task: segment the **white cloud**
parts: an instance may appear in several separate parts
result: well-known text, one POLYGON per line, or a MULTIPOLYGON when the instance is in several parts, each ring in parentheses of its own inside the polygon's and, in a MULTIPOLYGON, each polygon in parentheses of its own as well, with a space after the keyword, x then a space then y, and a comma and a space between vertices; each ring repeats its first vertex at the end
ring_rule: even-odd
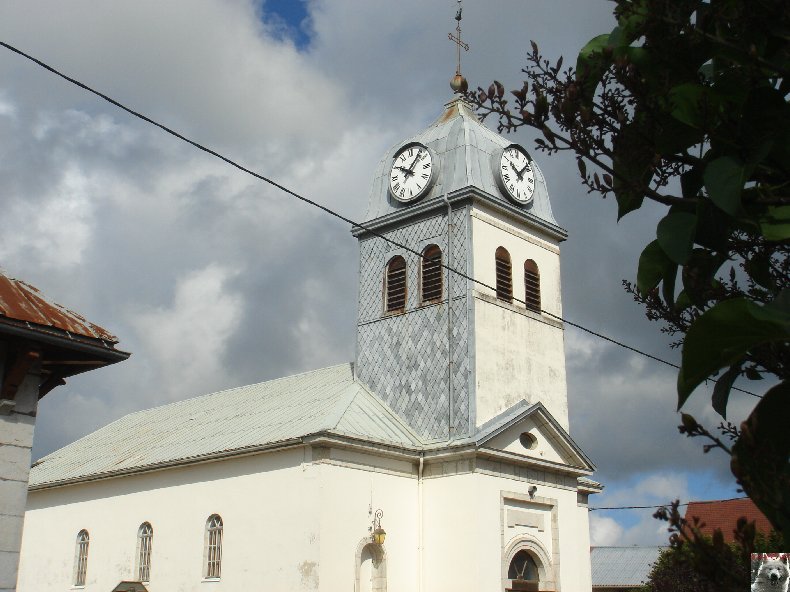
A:
POLYGON ((623 537, 624 529, 617 521, 609 517, 600 516, 593 513, 590 517, 590 541, 592 546, 619 546, 623 544, 623 537))
POLYGON ((155 364, 159 386, 158 393, 168 399, 181 399, 184 393, 204 391, 209 392, 223 383, 223 362, 228 339, 238 327, 243 313, 243 300, 241 296, 228 290, 227 283, 239 272, 226 269, 218 265, 212 265, 177 280, 174 298, 170 307, 140 312, 132 322, 138 332, 138 339, 146 350, 152 352, 149 363, 155 364))

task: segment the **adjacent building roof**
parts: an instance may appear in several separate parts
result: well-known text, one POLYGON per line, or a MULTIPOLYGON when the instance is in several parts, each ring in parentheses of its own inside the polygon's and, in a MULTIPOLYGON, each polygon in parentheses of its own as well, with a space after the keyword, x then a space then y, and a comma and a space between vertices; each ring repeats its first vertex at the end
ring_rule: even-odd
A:
POLYGON ((88 321, 80 315, 48 299, 35 287, 23 281, 8 277, 0 272, 0 322, 6 321, 26 323, 30 330, 52 328, 69 333, 112 343, 117 343, 117 338, 105 329, 88 321))
POLYGON ((622 547, 597 546, 591 548, 592 588, 630 588, 637 587, 647 580, 652 565, 657 559, 663 547, 640 547, 636 546, 622 547))
POLYGON ((749 522, 754 521, 758 532, 768 533, 773 529, 772 525, 749 498, 722 500, 695 502, 690 502, 686 510, 685 519, 691 523, 695 516, 701 521, 701 529, 704 534, 712 535, 715 529, 721 529, 725 542, 733 542, 737 521, 741 517, 745 517, 749 522))
POLYGON ((344 364, 289 377, 223 391, 130 414, 41 459, 33 465, 30 475, 30 488, 38 488, 223 457, 270 448, 317 434, 333 434, 404 447, 417 446, 420 441, 411 429, 390 409, 361 383, 355 380, 351 364, 344 364))

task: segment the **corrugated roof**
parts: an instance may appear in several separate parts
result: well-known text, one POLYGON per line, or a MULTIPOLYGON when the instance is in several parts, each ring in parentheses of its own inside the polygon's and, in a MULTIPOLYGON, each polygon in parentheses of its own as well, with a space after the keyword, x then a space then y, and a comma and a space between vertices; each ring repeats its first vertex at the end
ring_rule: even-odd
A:
POLYGON ((773 528, 769 521, 749 498, 742 499, 695 502, 690 502, 686 510, 685 519, 691 522, 693 517, 699 518, 705 524, 700 528, 704 534, 712 535, 715 529, 721 529, 725 542, 731 542, 735 540, 734 534, 738 518, 745 517, 749 522, 754 521, 758 532, 769 533, 773 528))
POLYGON ((0 318, 5 317, 10 320, 31 323, 45 327, 51 327, 86 337, 117 343, 117 338, 103 328, 88 321, 80 315, 48 299, 37 288, 23 281, 8 277, 0 272, 0 318))
POLYGON ((591 548, 592 587, 635 587, 646 581, 652 565, 657 559, 663 547, 611 547, 600 546, 591 548))
POLYGON ((333 433, 405 447, 419 445, 419 439, 392 411, 363 385, 354 380, 351 364, 344 364, 289 377, 223 391, 130 414, 43 458, 34 465, 30 474, 30 486, 34 487, 141 470, 253 450, 319 433, 333 433))

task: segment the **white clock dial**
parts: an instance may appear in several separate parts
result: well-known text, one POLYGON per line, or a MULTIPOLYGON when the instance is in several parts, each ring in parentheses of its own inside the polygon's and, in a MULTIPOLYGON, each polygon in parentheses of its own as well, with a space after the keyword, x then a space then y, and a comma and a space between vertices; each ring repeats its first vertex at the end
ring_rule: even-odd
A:
POLYGON ((430 151, 424 146, 420 144, 412 144, 404 147, 395 156, 389 175, 390 179, 389 183, 391 195, 400 202, 409 202, 417 199, 426 193, 432 184, 434 174, 434 163, 430 151))
POLYGON ((499 163, 497 179, 502 189, 510 199, 521 205, 529 203, 533 196, 535 185, 534 165, 524 149, 517 145, 511 145, 503 150, 499 163))

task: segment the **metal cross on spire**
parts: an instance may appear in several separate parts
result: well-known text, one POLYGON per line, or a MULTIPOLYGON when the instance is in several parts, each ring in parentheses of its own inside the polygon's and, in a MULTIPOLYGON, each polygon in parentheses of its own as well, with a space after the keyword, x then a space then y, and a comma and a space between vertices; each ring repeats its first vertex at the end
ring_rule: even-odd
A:
POLYGON ((448 34, 448 39, 454 42, 457 46, 457 64, 456 73, 450 84, 454 92, 458 93, 462 93, 466 91, 468 87, 468 83, 461 73, 461 48, 468 52, 470 46, 461 40, 461 34, 462 6, 462 0, 458 0, 458 7, 455 18, 457 22, 456 31, 456 36, 451 33, 448 34))

